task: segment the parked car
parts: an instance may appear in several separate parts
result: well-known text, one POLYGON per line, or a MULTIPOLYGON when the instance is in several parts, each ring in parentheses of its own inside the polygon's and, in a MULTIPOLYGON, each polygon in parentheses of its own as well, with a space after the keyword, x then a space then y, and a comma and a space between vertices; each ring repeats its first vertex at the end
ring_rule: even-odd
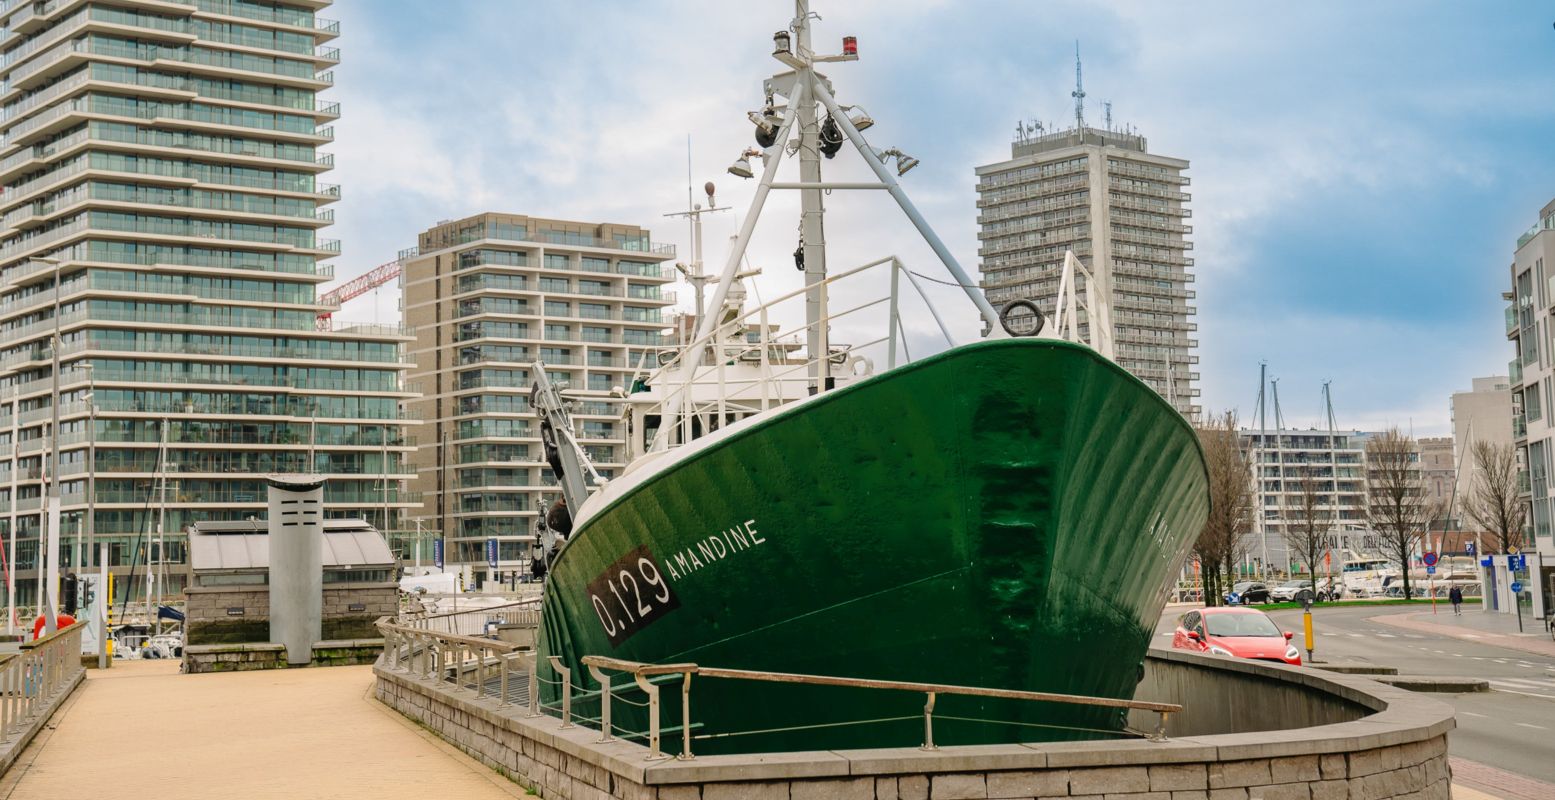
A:
POLYGON ((1263 582, 1240 582, 1233 585, 1232 589, 1224 598, 1227 604, 1232 605, 1270 602, 1270 591, 1263 582))
POLYGON ((1298 592, 1304 589, 1310 590, 1314 586, 1310 580, 1289 580, 1271 589, 1269 594, 1274 602, 1291 602, 1295 600, 1298 592))
POLYGON ((1298 666, 1302 664, 1300 652, 1291 642, 1293 633, 1281 631, 1265 612, 1254 609, 1222 607, 1196 610, 1181 616, 1173 636, 1173 648, 1226 656, 1270 661, 1298 666))

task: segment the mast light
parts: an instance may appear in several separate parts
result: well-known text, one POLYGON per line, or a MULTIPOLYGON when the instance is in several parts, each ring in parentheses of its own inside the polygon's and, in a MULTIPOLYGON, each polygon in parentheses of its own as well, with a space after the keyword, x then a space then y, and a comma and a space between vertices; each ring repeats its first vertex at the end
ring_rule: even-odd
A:
POLYGON ((786 54, 791 53, 791 37, 789 31, 783 30, 775 33, 773 37, 774 43, 773 55, 786 54))
POLYGON ((842 51, 844 56, 851 56, 855 57, 858 55, 857 36, 844 36, 842 42, 842 51))

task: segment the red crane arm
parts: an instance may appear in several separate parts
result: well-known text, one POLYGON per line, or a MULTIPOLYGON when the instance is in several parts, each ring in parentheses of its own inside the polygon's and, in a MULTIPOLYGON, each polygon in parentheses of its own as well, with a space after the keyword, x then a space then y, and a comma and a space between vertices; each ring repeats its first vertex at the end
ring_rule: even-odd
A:
MULTIPOLYGON (((319 304, 337 306, 398 278, 402 270, 402 261, 396 260, 378 266, 363 274, 318 297, 319 304)), ((328 317, 331 312, 320 312, 321 317, 328 317)))

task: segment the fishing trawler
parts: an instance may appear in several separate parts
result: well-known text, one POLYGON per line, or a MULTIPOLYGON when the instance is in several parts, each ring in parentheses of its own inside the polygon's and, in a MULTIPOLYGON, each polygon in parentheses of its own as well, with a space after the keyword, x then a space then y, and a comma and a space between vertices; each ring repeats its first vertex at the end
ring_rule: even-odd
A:
MULTIPOLYGON (((587 655, 770 671, 992 687, 1118 698, 1131 698, 1155 622, 1179 566, 1208 513, 1206 468, 1193 428, 1168 402, 1112 361, 1106 299, 1073 253, 1064 257, 1059 301, 1050 320, 1026 300, 995 310, 913 205, 896 178, 917 162, 898 150, 876 150, 861 133, 874 122, 858 106, 841 106, 821 64, 857 61, 856 39, 846 37, 839 55, 814 51, 808 0, 797 0, 795 18, 773 38, 783 70, 764 82, 764 107, 750 114, 758 143, 730 171, 760 181, 695 334, 623 397, 631 460, 623 475, 602 481, 577 443, 561 392, 538 363, 532 399, 565 503, 544 593, 539 655, 542 701, 555 705, 561 692, 550 660, 571 670, 575 714, 588 716, 587 655), (828 270, 821 226, 823 192, 855 189, 890 197, 921 234, 985 324, 981 341, 956 343, 916 272, 893 255, 845 270, 828 270), (803 287, 752 308, 740 300, 744 251, 771 191, 800 192, 803 287), (826 182, 820 166, 847 146, 871 169, 875 182, 826 182), (931 319, 947 343, 940 352, 912 358, 909 322, 931 319), (798 181, 776 179, 787 154, 798 156, 798 181)), ((921 732, 921 695, 831 687, 703 679, 689 718, 699 753, 906 745, 921 732)), ((944 696, 935 712, 937 741, 960 744, 1104 737, 1120 733, 1125 720, 1117 709, 944 696)), ((618 702, 614 723, 627 731, 647 729, 646 710, 618 702)))

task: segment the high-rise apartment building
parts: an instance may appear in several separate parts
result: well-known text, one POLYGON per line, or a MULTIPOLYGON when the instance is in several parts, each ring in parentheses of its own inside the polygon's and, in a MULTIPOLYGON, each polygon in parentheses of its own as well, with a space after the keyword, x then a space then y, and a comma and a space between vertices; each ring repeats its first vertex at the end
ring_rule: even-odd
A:
POLYGON ((1065 252, 1071 249, 1095 278, 1095 290, 1110 299, 1116 361, 1191 417, 1198 414, 1196 331, 1192 266, 1187 185, 1189 161, 1148 153, 1146 138, 1131 133, 1082 126, 1040 135, 1023 127, 1012 144, 1011 159, 977 168, 981 283, 995 306, 1017 299, 1031 300, 1052 316, 1065 252))
POLYGON ((1543 557, 1530 560, 1531 582, 1541 596, 1535 608, 1542 612, 1545 600, 1555 600, 1555 528, 1552 505, 1555 500, 1555 366, 1555 354, 1548 345, 1555 330, 1555 317, 1551 313, 1555 300, 1555 200, 1540 209, 1537 223, 1519 238, 1510 270, 1511 292, 1503 296, 1512 301, 1506 312, 1506 332, 1514 346, 1515 360, 1511 363, 1512 435, 1525 471, 1522 487, 1529 499, 1530 510, 1525 549, 1536 549, 1543 557), (1551 563, 1539 575, 1543 560, 1551 563))
POLYGON ((624 440, 618 389, 628 389, 638 368, 652 368, 670 322, 663 309, 675 301, 663 288, 675 275, 664 263, 674 257, 673 245, 654 244, 647 230, 631 226, 563 221, 489 213, 435 226, 419 236, 418 247, 404 256, 405 319, 416 328, 413 374, 424 396, 410 404, 418 417, 420 447, 414 463, 426 527, 442 532, 446 566, 469 569, 475 582, 527 573, 539 500, 554 502, 559 496, 546 464, 537 418, 529 408, 533 364, 539 360, 573 403, 573 421, 591 461, 604 478, 618 475, 624 464, 624 440), (487 540, 497 541, 498 567, 489 570, 487 540))
POLYGON ((196 521, 265 517, 265 474, 308 471, 328 476, 325 501, 330 516, 358 516, 390 529, 395 510, 409 504, 398 492, 407 445, 401 408, 405 335, 380 325, 320 330, 317 286, 330 280, 338 242, 320 237, 340 189, 318 180, 333 164, 318 148, 329 142, 339 105, 316 96, 331 85, 338 24, 314 16, 329 0, 142 0, 22 2, 0 4, 0 183, 0 520, 20 571, 19 600, 30 603, 52 451, 58 444, 66 569, 90 561, 76 551, 79 535, 107 543, 120 594, 142 597, 148 558, 162 563, 161 596, 174 597, 186 578, 184 529, 196 521), (58 437, 51 429, 55 359, 59 382, 58 437), (166 547, 151 548, 160 524, 166 547))
POLYGON ((1367 513, 1365 450, 1368 433, 1351 430, 1286 429, 1265 431, 1242 430, 1239 440, 1254 471, 1255 518, 1245 543, 1248 560, 1266 564, 1276 570, 1286 570, 1300 557, 1289 551, 1286 534, 1292 527, 1306 524, 1306 503, 1303 495, 1311 489, 1320 530, 1332 532, 1331 545, 1338 550, 1376 551, 1376 539, 1365 532, 1367 513))

